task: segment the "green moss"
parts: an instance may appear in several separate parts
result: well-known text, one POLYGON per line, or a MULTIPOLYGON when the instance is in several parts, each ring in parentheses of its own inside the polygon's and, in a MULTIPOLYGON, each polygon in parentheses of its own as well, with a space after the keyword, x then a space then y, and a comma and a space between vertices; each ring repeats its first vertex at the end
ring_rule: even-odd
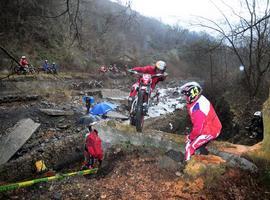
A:
POLYGON ((116 125, 115 121, 111 120, 107 122, 107 125, 110 127, 116 127, 116 125))
POLYGON ((268 186, 269 189, 270 185, 270 169, 267 170, 263 172, 262 173, 260 177, 261 177, 261 180, 263 184, 264 185, 268 186))
POLYGON ((208 187, 212 187, 216 185, 214 184, 219 184, 218 181, 221 176, 226 172, 226 168, 225 164, 220 164, 222 165, 208 167, 205 172, 204 175, 205 173, 205 186, 208 187))

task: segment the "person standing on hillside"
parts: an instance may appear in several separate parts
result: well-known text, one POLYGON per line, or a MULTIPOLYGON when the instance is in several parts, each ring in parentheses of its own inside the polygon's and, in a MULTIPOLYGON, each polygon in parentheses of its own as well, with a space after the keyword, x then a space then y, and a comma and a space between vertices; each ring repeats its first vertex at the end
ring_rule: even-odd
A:
POLYGON ((86 114, 89 114, 90 109, 92 105, 93 105, 95 101, 94 102, 94 97, 90 96, 83 96, 82 102, 83 101, 85 103, 86 109, 86 114))
POLYGON ((83 169, 90 169, 94 168, 96 164, 100 167, 102 162, 103 156, 102 142, 99 136, 98 135, 98 131, 92 127, 97 123, 95 122, 92 123, 90 123, 88 129, 89 129, 89 133, 87 134, 86 135, 84 151, 84 162, 82 168, 83 169))
POLYGON ((53 62, 50 66, 49 68, 51 72, 51 73, 56 74, 57 74, 57 67, 55 62, 53 62))
POLYGON ((221 131, 222 127, 221 123, 213 107, 207 98, 202 95, 202 89, 200 85, 196 82, 189 82, 180 87, 181 94, 185 96, 187 105, 186 103, 188 113, 191 119, 193 126, 192 130, 189 135, 188 134, 186 139, 185 156, 185 161, 188 161, 197 149, 199 152, 201 154, 207 155, 208 153, 206 146, 210 141, 218 137, 221 131))
MULTIPOLYGON (((146 73, 152 75, 158 74, 162 74, 165 76, 159 77, 154 77, 152 80, 151 89, 154 90, 157 83, 166 79, 167 73, 165 72, 166 70, 166 64, 165 62, 160 60, 161 61, 157 61, 155 65, 153 66, 150 65, 142 67, 135 67, 130 70, 135 71, 142 73, 146 73)), ((137 94, 137 89, 139 86, 139 79, 137 82, 133 84, 128 99, 128 107, 130 108, 137 94)))
POLYGON ((42 66, 42 70, 45 72, 47 72, 47 71, 49 67, 49 65, 48 60, 45 60, 42 66))

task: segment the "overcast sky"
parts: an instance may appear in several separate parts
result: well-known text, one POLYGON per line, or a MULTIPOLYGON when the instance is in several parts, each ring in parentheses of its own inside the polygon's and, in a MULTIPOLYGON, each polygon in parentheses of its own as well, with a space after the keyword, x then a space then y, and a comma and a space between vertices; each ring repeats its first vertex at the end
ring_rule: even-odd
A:
POLYGON ((208 0, 132 0, 132 8, 138 11, 144 15, 150 16, 158 18, 167 23, 172 23, 178 21, 186 20, 190 20, 194 18, 194 16, 203 16, 209 18, 220 18, 220 14, 213 4, 208 0))
MULTIPOLYGON (((222 0, 227 3, 229 6, 227 6, 220 0, 158 0, 131 0, 131 8, 139 12, 143 15, 156 18, 163 22, 171 25, 178 24, 187 28, 195 30, 199 28, 191 25, 192 24, 198 23, 198 17, 204 17, 212 20, 219 21, 223 20, 222 15, 212 2, 214 2, 218 8, 220 8, 226 15, 231 20, 237 21, 237 18, 232 14, 230 6, 232 7, 234 11, 242 15, 245 9, 241 5, 239 0, 222 0)), ((130 0, 120 0, 123 4, 130 0)), ((266 2, 266 0, 257 0, 260 2, 266 2)))

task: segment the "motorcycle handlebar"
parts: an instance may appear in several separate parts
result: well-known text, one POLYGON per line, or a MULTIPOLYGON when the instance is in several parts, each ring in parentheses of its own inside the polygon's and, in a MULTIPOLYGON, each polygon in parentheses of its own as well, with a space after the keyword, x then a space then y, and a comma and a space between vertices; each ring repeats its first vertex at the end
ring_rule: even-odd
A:
POLYGON ((134 70, 130 69, 129 68, 128 72, 136 74, 138 74, 138 72, 134 70))
MULTIPOLYGON (((164 72, 166 73, 160 74, 162 73, 151 75, 151 77, 161 77, 168 76, 168 73, 164 72)), ((128 70, 128 72, 138 75, 143 76, 141 75, 145 74, 147 73, 136 72, 138 71, 132 70, 128 70)))

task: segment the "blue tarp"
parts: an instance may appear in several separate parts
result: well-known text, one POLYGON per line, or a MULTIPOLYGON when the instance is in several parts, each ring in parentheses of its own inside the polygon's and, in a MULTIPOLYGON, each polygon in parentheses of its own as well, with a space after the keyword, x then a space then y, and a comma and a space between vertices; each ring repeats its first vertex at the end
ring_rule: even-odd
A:
POLYGON ((102 115, 107 113, 108 111, 113 110, 117 107, 117 105, 107 102, 103 102, 96 104, 90 111, 91 114, 96 115, 102 115))

